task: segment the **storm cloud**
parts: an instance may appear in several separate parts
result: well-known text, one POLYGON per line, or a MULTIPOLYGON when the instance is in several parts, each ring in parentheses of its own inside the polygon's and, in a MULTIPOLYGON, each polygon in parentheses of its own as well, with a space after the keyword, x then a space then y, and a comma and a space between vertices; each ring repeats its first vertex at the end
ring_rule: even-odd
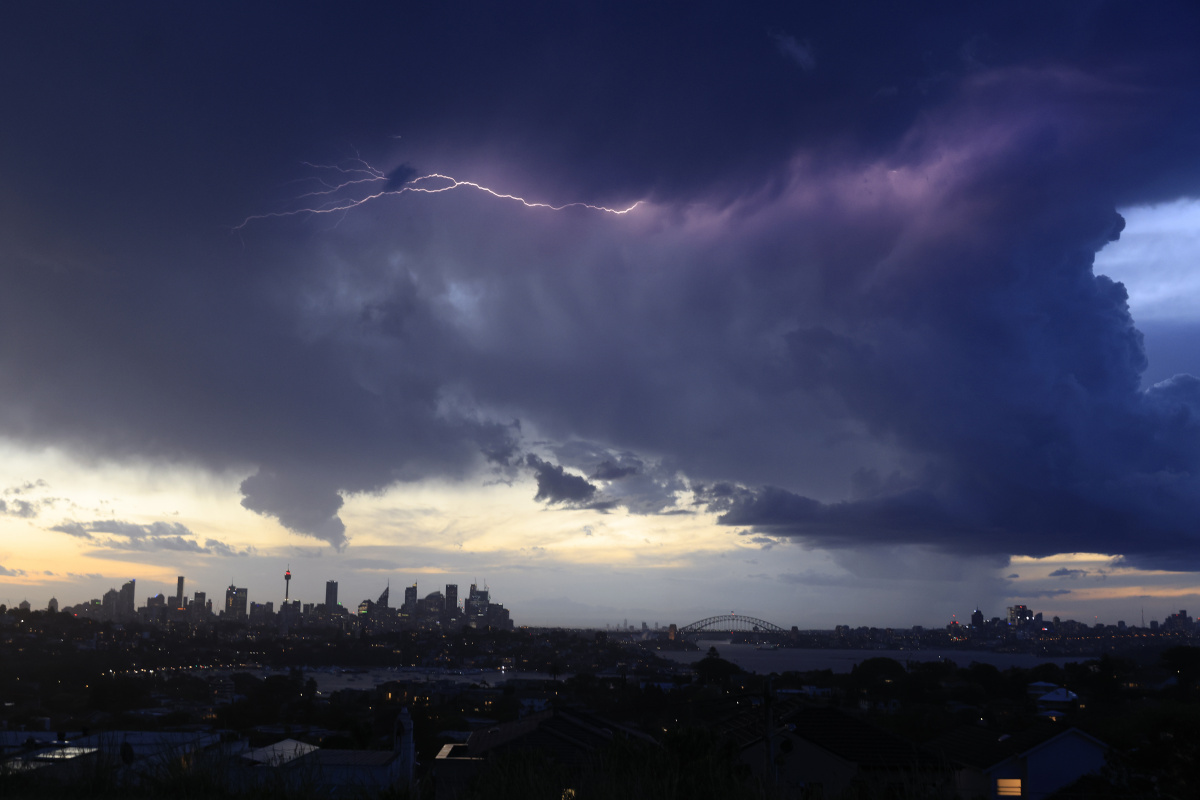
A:
MULTIPOLYGON (((1122 285, 1094 272, 1093 257, 1123 231, 1116 208, 1200 195, 1200 28, 1194 6, 1166 3, 1149 15, 1132 6, 958 8, 927 19, 885 8, 868 18, 815 10, 590 6, 481 10, 462 21, 442 8, 398 9, 370 20, 329 9, 293 9, 288 38, 267 9, 77 9, 45 40, 46 11, 24 6, 0 32, 0 66, 39 80, 0 88, 12 125, 1 144, 0 436, 31 447, 59 447, 89 459, 160 461, 242 472, 242 506, 340 550, 354 541, 339 515, 346 497, 413 481, 536 478, 538 502, 665 513, 693 487, 696 504, 733 529, 833 550, 911 545, 971 556, 1102 552, 1138 565, 1195 569, 1200 486, 1200 381, 1185 374, 1147 387, 1145 347, 1122 285), (379 173, 356 197, 411 188, 416 177, 437 172, 499 188, 385 195, 334 214, 330 188, 379 173), (388 48, 362 48, 363 29, 387 32, 388 48)), ((54 529, 73 536, 216 549, 178 531, 65 521, 54 529)))
POLYGON ((552 504, 557 503, 582 504, 590 502, 596 496, 596 487, 581 476, 567 473, 561 465, 554 465, 532 454, 526 456, 526 463, 535 472, 537 483, 537 493, 534 499, 552 504))

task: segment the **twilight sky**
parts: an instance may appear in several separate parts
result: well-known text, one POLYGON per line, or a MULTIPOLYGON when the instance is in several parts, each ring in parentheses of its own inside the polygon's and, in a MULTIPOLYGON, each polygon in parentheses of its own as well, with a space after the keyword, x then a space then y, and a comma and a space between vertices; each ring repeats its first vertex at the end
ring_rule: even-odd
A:
POLYGON ((79 602, 136 577, 139 603, 187 575, 189 593, 248 584, 252 601, 281 600, 283 570, 291 565, 293 596, 316 602, 335 578, 345 605, 418 580, 422 596, 448 583, 487 582, 519 624, 683 623, 732 609, 790 626, 937 624, 1022 601, 1048 614, 1136 622, 1200 603, 1200 122, 1200 11, 1193 3, 926 4, 922 14, 889 5, 530 3, 339 7, 332 4, 22 4, 0 14, 0 324, 0 602, 79 602))

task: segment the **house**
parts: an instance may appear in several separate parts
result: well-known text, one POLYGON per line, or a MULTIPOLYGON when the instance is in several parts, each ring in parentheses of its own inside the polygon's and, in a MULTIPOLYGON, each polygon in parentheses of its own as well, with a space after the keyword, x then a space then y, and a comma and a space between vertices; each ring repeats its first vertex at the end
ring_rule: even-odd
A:
POLYGON ((1073 710, 1079 707, 1079 698, 1077 694, 1064 688, 1057 688, 1037 698, 1037 707, 1042 711, 1054 711, 1063 712, 1073 710))
POLYGON ((289 764, 318 749, 318 747, 295 739, 288 738, 266 746, 249 750, 241 754, 241 758, 247 768, 266 768, 279 767, 289 764))
POLYGON ((200 754, 214 752, 221 739, 215 734, 196 732, 130 731, 109 731, 90 735, 7 733, 0 737, 0 771, 25 772, 36 770, 39 776, 65 782, 77 780, 86 774, 112 771, 125 784, 135 785, 145 781, 155 781, 177 773, 186 762, 200 754))
POLYGON ((1028 697, 1035 700, 1043 696, 1060 688, 1057 684, 1045 681, 1039 681, 1028 684, 1026 691, 1028 697))
POLYGON ((236 776, 236 785, 240 787, 272 787, 285 793, 301 787, 319 790, 321 794, 358 796, 383 792, 410 785, 414 778, 415 758, 411 718, 406 707, 402 708, 395 723, 393 748, 389 750, 346 750, 326 749, 294 739, 287 739, 242 753, 238 760, 240 768, 236 776))
POLYGON ((988 798, 1021 797, 1030 800, 1041 800, 1085 775, 1098 771, 1104 764, 1108 748, 1103 742, 1073 727, 1064 729, 1051 723, 1040 723, 1029 729, 1011 735, 975 726, 965 726, 929 744, 932 749, 942 754, 955 767, 955 782, 959 795, 964 798, 988 798))
POLYGON ((765 785, 773 787, 782 798, 837 797, 847 794, 870 796, 932 796, 950 785, 952 777, 942 760, 911 742, 876 727, 856 716, 830 707, 804 706, 794 711, 781 711, 769 742, 771 756, 768 760, 768 742, 759 723, 756 737, 750 742, 742 735, 741 758, 765 785))
POLYGON ((462 792, 490 757, 515 751, 532 750, 545 754, 550 760, 569 767, 579 767, 589 763, 597 753, 618 738, 635 739, 654 745, 655 741, 649 736, 593 716, 581 710, 552 709, 529 715, 515 722, 498 724, 473 732, 465 744, 446 744, 438 754, 432 769, 437 800, 452 800, 462 792))

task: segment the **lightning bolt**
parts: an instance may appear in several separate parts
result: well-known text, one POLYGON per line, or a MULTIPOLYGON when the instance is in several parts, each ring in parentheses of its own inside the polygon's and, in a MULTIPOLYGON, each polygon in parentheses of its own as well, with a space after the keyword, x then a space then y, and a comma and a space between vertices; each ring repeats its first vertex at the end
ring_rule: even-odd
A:
POLYGON ((343 164, 322 165, 303 162, 305 166, 319 173, 311 178, 320 187, 296 196, 298 201, 309 201, 308 205, 285 211, 271 212, 248 216, 232 230, 237 231, 256 221, 304 215, 334 214, 348 211, 384 197, 407 194, 438 194, 464 188, 480 191, 499 199, 518 202, 528 208, 538 208, 559 211, 575 207, 616 215, 628 214, 644 202, 640 200, 625 208, 617 209, 580 202, 571 202, 560 205, 531 201, 519 196, 496 190, 473 181, 458 179, 448 175, 433 173, 411 179, 401 188, 387 189, 387 174, 358 158, 343 164), (371 190, 382 183, 385 188, 371 190))

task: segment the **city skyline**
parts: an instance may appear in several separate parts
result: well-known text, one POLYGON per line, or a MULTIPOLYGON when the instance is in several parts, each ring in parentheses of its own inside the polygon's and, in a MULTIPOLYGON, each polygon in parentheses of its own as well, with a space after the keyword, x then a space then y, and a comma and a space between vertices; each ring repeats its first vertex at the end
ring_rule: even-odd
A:
MULTIPOLYGON (((118 589, 115 585, 102 595, 73 602, 70 594, 61 599, 55 595, 40 607, 27 600, 5 606, 12 608, 28 603, 30 610, 67 610, 91 603, 101 605, 105 596, 113 596, 126 606, 132 601, 133 609, 140 611, 158 602, 166 608, 191 609, 195 602, 208 603, 210 613, 219 617, 228 608, 230 593, 237 592, 246 608, 257 606, 276 611, 286 604, 292 574, 289 566, 285 573, 285 593, 282 598, 266 595, 251 597, 248 587, 232 584, 224 588, 225 598, 222 603, 220 593, 195 588, 189 597, 185 592, 183 605, 178 604, 178 594, 168 596, 161 591, 147 596, 145 604, 139 603, 135 592, 136 578, 131 578, 118 589)), ((386 581, 384 589, 377 602, 366 596, 360 601, 344 602, 338 580, 326 579, 321 598, 291 597, 297 608, 329 608, 330 598, 347 616, 361 616, 365 614, 363 607, 369 603, 399 610, 415 608, 416 601, 424 602, 430 595, 438 595, 446 609, 465 610, 477 587, 486 599, 491 593, 487 582, 471 582, 462 603, 458 602, 460 584, 453 582, 437 585, 433 590, 419 589, 419 581, 404 586, 403 602, 399 605, 387 602, 391 580, 386 581)), ((1058 622, 1062 615, 1048 612, 1019 603, 1001 609, 998 614, 985 613, 977 604, 970 613, 963 611, 951 612, 948 619, 928 624, 923 621, 914 621, 911 625, 878 625, 861 619, 847 626, 847 621, 825 627, 812 627, 807 630, 832 630, 836 628, 934 628, 957 625, 980 627, 998 620, 1009 625, 1037 620, 1058 622)), ((1074 621, 1090 625, 1094 624, 1150 628, 1161 625, 1153 609, 1148 621, 1143 606, 1129 619, 1102 619, 1097 615, 1074 621)), ((592 625, 541 625, 515 620, 517 627, 572 627, 638 628, 625 618, 619 623, 614 620, 592 625)), ((670 619, 664 623, 656 615, 649 630, 664 630, 671 625, 685 626, 695 622, 670 619)), ((1172 609, 1161 617, 1165 623, 1186 617, 1186 609, 1172 609)), ((731 611, 734 616, 755 617, 753 610, 731 611)), ((792 620, 769 620, 785 628, 793 626, 792 620)), ((176 576, 176 587, 184 585, 186 576, 176 576)), ((646 629, 649 621, 640 618, 636 622, 646 629)))
POLYGON ((597 625, 626 618, 687 621, 734 610, 805 627, 933 625, 974 608, 1033 603, 1062 618, 1157 618, 1200 603, 1200 152, 1200 9, 1171 1, 1147 10, 1119 3, 1083 8, 1028 4, 939 10, 582 4, 475 9, 377 7, 353 15, 331 8, 19 7, 0 25, 0 66, 28 78, 0 87, 10 124, 0 147, 0 603, 45 602, 74 586, 92 598, 136 575, 140 586, 242 587, 275 601, 277 565, 293 569, 292 595, 319 600, 329 579, 345 598, 376 598, 384 584, 491 582, 522 624, 597 625))

